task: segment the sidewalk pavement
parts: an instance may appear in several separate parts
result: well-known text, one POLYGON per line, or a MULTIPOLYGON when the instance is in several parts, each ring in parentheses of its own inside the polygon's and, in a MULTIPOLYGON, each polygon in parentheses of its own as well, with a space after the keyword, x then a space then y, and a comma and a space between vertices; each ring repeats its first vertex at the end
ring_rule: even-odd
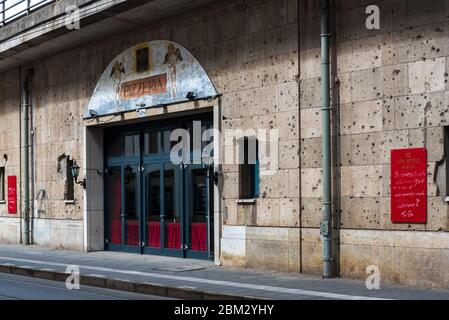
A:
POLYGON ((65 281, 68 276, 66 272, 68 265, 79 266, 81 284, 174 298, 189 299, 264 299, 304 300, 315 299, 359 300, 382 299, 440 299, 449 300, 449 290, 433 289, 421 289, 402 286, 381 285, 380 290, 367 290, 364 281, 349 280, 337 278, 324 280, 319 277, 275 272, 259 271, 214 266, 212 262, 207 261, 113 252, 79 252, 49 249, 37 246, 0 245, 0 272, 12 273, 60 281, 65 281))

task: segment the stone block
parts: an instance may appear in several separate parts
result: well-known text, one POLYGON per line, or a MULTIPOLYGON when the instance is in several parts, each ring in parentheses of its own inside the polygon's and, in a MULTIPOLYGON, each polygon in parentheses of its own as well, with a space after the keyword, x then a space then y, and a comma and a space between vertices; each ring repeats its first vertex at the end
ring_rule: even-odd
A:
POLYGON ((289 249, 288 242, 282 241, 251 240, 246 241, 247 250, 246 263, 246 267, 250 268, 254 268, 268 270, 274 270, 284 272, 288 272, 289 268, 289 249))
POLYGON ((309 138, 307 139, 302 139, 300 144, 301 146, 301 168, 315 168, 321 166, 322 162, 322 138, 309 138))
POLYGON ((279 95, 278 93, 279 101, 279 111, 283 112, 286 111, 296 111, 299 107, 299 86, 297 82, 286 82, 288 83, 283 83, 279 85, 279 95))
POLYGON ((256 212, 257 217, 256 222, 258 226, 280 226, 280 199, 257 199, 257 207, 256 212))
POLYGON ((438 58, 430 60, 422 61, 418 61, 409 63, 409 78, 410 94, 418 94, 432 92, 445 91, 445 58, 438 58))
POLYGON ((302 269, 303 273, 310 274, 322 274, 322 268, 323 264, 322 255, 322 246, 320 233, 319 229, 303 229, 302 232, 301 253, 302 265, 302 269))
POLYGON ((299 226, 300 214, 300 204, 299 199, 295 198, 289 198, 285 199, 281 199, 280 202, 280 226, 297 227, 299 226))
POLYGON ((288 169, 290 170, 285 170, 287 171, 288 181, 288 188, 287 197, 294 198, 299 198, 300 194, 300 170, 298 169, 288 169))
POLYGON ((321 106, 321 83, 320 78, 308 78, 300 80, 300 108, 315 108, 321 106))
POLYGON ((389 98, 398 96, 407 95, 409 91, 409 85, 408 81, 409 79, 408 64, 398 64, 400 65, 385 66, 382 68, 383 80, 383 86, 382 90, 384 98, 389 98))
POLYGON ((299 140, 299 118, 298 111, 294 110, 296 111, 282 112, 278 113, 273 116, 274 120, 268 128, 277 130, 278 135, 280 140, 299 140))
POLYGON ((265 174, 262 172, 260 176, 260 193, 262 198, 272 199, 276 199, 287 196, 289 186, 286 182, 288 181, 289 172, 286 170, 278 170, 265 174))
POLYGON ((370 100, 376 100, 382 98, 383 94, 382 92, 383 80, 382 70, 379 67, 374 69, 370 69, 358 71, 351 73, 351 102, 358 102, 370 100))
POLYGON ((307 168, 301 170, 301 196, 304 198, 313 198, 322 197, 323 192, 322 187, 322 168, 307 168))
POLYGON ((246 227, 242 226, 223 226, 222 232, 221 245, 221 260, 224 265, 241 266, 245 266, 246 248, 246 227))
POLYGON ((301 198, 301 226, 304 228, 317 228, 320 226, 320 222, 322 218, 322 210, 323 204, 321 198, 301 198))
POLYGON ((246 239, 251 240, 257 240, 276 241, 280 241, 285 242, 289 241, 290 234, 288 228, 272 227, 248 227, 246 230, 246 239))
POLYGON ((382 218, 381 213, 380 198, 355 198, 341 198, 341 228, 346 229, 380 229, 382 218))
POLYGON ((287 141, 280 141, 279 148, 279 169, 294 169, 299 167, 299 140, 289 140, 287 141))
POLYGON ((224 225, 238 225, 237 210, 237 204, 235 199, 230 199, 228 200, 224 200, 223 203, 224 212, 223 217, 223 221, 224 225))
POLYGON ((239 197, 239 180, 238 173, 236 172, 230 172, 228 173, 223 173, 223 178, 225 182, 224 184, 223 191, 223 198, 226 199, 238 199, 239 197))
POLYGON ((301 66, 300 71, 300 80, 304 79, 319 78, 321 74, 320 58, 320 47, 306 50, 301 50, 300 55, 301 66))
MULTIPOLYGON (((381 46, 378 44, 382 43, 384 37, 381 33, 381 35, 372 36, 357 40, 342 42, 339 43, 337 47, 338 61, 337 68, 338 72, 351 72, 368 69, 372 69, 381 67, 381 46)), ((367 17, 363 13, 360 17, 367 17)))
POLYGON ((311 108, 307 109, 301 109, 300 116, 301 127, 300 132, 301 138, 305 139, 306 138, 314 138, 321 137, 321 129, 322 117, 321 113, 320 108, 311 108))
POLYGON ((341 167, 341 173, 342 177, 341 184, 341 193, 343 197, 379 197, 382 192, 382 166, 378 165, 373 165, 369 166, 361 166, 341 167))

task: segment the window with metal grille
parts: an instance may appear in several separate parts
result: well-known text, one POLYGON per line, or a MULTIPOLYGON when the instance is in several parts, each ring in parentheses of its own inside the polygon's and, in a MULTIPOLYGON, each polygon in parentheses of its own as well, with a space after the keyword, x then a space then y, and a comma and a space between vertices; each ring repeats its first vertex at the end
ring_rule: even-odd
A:
POLYGON ((260 190, 259 183, 260 185, 259 155, 258 140, 253 137, 245 137, 239 140, 239 199, 253 199, 259 197, 260 190))

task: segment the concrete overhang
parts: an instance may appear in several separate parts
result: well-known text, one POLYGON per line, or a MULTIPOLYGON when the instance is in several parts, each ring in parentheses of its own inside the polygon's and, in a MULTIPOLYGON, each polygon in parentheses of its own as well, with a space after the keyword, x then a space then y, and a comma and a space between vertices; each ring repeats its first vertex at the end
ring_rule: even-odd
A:
POLYGON ((0 29, 0 73, 15 67, 24 66, 30 63, 59 52, 63 51, 145 25, 213 2, 218 0, 86 0, 60 0, 15 21, 0 29), (71 30, 65 26, 67 17, 66 8, 75 4, 79 8, 81 29, 77 30, 71 30))

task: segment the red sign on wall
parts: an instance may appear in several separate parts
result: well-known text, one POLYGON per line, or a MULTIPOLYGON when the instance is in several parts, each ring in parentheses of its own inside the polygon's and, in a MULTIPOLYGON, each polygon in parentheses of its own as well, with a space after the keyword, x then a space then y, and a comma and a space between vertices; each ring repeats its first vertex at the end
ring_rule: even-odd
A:
POLYGON ((391 151, 391 219, 393 223, 427 223, 427 153, 425 148, 419 148, 417 149, 403 149, 391 151))
POLYGON ((7 186, 8 194, 8 213, 11 214, 17 214, 17 177, 15 176, 8 176, 7 180, 8 188, 7 186))

